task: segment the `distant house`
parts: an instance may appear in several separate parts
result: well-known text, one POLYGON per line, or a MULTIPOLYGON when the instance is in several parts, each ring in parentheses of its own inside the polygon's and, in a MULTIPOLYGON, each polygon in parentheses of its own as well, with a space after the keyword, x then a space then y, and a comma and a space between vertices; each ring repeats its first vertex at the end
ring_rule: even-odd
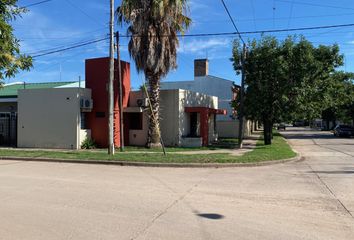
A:
MULTIPOLYGON (((235 88, 240 86, 235 85, 233 81, 210 75, 209 74, 209 63, 208 59, 195 59, 194 62, 194 81, 180 81, 170 82, 166 81, 161 83, 161 89, 184 89, 209 95, 218 97, 218 108, 226 109, 227 113, 226 115, 221 115, 217 116, 216 121, 217 131, 220 137, 238 137, 238 125, 239 121, 237 120, 232 107, 231 106, 231 101, 235 99, 235 88)), ((246 123, 246 133, 250 132, 249 131, 249 127, 246 123)))

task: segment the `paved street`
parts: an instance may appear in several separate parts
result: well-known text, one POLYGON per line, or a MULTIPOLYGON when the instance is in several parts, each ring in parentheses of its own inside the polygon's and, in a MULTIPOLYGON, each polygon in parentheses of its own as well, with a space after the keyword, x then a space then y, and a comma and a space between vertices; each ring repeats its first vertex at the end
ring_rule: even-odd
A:
POLYGON ((151 239, 202 240, 211 239, 259 239, 266 240, 287 239, 322 239, 349 240, 354 238, 354 139, 336 138, 327 133, 310 131, 298 128, 291 128, 283 133, 288 136, 290 144, 305 157, 305 161, 253 168, 200 169, 147 168, 55 163, 0 161, 0 240, 17 239, 50 240, 61 239, 151 239))

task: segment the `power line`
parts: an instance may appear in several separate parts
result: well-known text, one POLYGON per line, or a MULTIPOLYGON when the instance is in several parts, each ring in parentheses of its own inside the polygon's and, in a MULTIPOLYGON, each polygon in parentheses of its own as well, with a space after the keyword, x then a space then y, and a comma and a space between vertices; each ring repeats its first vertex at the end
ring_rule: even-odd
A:
POLYGON ((294 0, 291 1, 290 12, 288 20, 288 26, 287 26, 289 29, 291 21, 293 13, 294 1, 294 0))
POLYGON ((273 33, 280 32, 295 31, 312 30, 324 29, 337 28, 346 27, 350 27, 354 26, 354 23, 350 23, 350 24, 331 25, 320 26, 312 27, 292 28, 280 29, 268 30, 252 31, 254 32, 248 31, 250 32, 240 32, 240 34, 249 34, 266 33, 273 33))
POLYGON ((251 5, 253 18, 254 28, 254 30, 257 30, 256 20, 255 13, 255 9, 253 0, 251 0, 250 4, 251 2, 251 5))
POLYGON ((292 3, 300 5, 304 5, 320 7, 329 8, 341 9, 348 10, 354 10, 354 8, 343 7, 331 5, 327 5, 319 4, 304 2, 297 1, 283 0, 277 0, 275 1, 287 3, 292 3))
MULTIPOLYGON (((226 36, 239 35, 237 36, 252 34, 273 33, 293 31, 315 30, 322 29, 326 29, 346 27, 354 27, 354 22, 349 24, 334 25, 320 26, 312 27, 294 28, 267 30, 252 31, 238 32, 233 32, 211 33, 189 34, 182 35, 180 34, 177 36, 182 37, 197 37, 220 36, 226 36)), ((52 49, 56 49, 55 50, 47 52, 45 52, 49 50, 42 50, 43 53, 38 54, 33 56, 34 58, 64 51, 84 46, 103 41, 109 39, 109 37, 104 37, 106 38, 98 39, 94 40, 83 43, 77 44, 66 48, 58 49, 57 50, 58 47, 52 49)), ((120 35, 120 37, 124 38, 128 38, 133 36, 131 35, 120 35)), ((132 37, 141 37, 143 36, 135 35, 132 37)), ((164 35, 166 36, 161 36, 164 37, 171 37, 168 35, 164 35)))
POLYGON ((245 43, 245 42, 242 37, 232 17, 224 1, 225 0, 221 0, 222 3, 225 9, 225 10, 227 13, 235 29, 238 34, 239 37, 243 43, 244 45, 245 43))
MULTIPOLYGON (((348 23, 350 24, 330 25, 321 26, 309 27, 294 28, 276 29, 269 29, 254 31, 233 32, 229 32, 211 33, 188 34, 179 34, 176 36, 181 37, 200 37, 217 36, 221 36, 240 35, 238 36, 245 35, 253 34, 272 33, 282 32, 293 31, 316 30, 323 29, 337 28, 348 27, 353 27, 354 23, 348 23)), ((141 35, 120 35, 120 37, 126 37, 124 38, 135 37, 144 37, 141 35)), ((162 37, 170 37, 170 35, 162 35, 162 37)))
POLYGON ((94 18, 88 14, 78 6, 69 0, 65 0, 67 3, 78 10, 84 15, 89 18, 89 19, 97 24, 101 25, 105 25, 99 22, 94 18))
POLYGON ((52 54, 69 50, 81 47, 88 45, 89 45, 109 39, 109 37, 105 37, 105 38, 100 39, 84 43, 80 44, 65 48, 59 49, 52 51, 47 52, 40 54, 38 54, 31 57, 35 58, 52 54))
POLYGON ((38 5, 49 2, 54 1, 52 0, 46 0, 38 2, 30 4, 29 4, 25 6, 23 6, 23 8, 27 8, 38 5))
POLYGON ((37 55, 45 52, 54 51, 60 49, 69 47, 78 45, 85 44, 85 43, 94 41, 100 38, 95 38, 93 39, 83 40, 70 43, 62 44, 55 47, 44 49, 38 50, 34 50, 36 51, 28 53, 26 54, 33 55, 37 55))

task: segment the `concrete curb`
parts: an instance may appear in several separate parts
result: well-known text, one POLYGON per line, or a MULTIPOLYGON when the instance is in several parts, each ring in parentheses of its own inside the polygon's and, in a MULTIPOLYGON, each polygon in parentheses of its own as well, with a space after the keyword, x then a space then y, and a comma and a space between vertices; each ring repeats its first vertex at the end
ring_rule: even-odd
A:
POLYGON ((297 156, 293 158, 281 160, 275 160, 253 163, 203 163, 159 163, 139 162, 117 161, 112 161, 88 160, 63 159, 45 158, 40 158, 18 157, 11 157, 1 156, 0 160, 27 161, 30 162, 46 162, 63 163, 86 164, 112 165, 123 166, 148 167, 154 167, 177 168, 222 168, 245 167, 256 167, 272 165, 293 162, 302 161, 303 159, 299 153, 297 153, 297 156))

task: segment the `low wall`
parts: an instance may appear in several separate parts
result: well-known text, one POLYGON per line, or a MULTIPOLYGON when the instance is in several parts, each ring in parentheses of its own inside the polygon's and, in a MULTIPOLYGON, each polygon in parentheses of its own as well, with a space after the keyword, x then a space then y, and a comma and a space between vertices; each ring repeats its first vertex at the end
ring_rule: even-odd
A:
POLYGON ((201 147, 202 145, 202 139, 200 136, 199 138, 197 137, 192 138, 186 137, 182 137, 181 140, 181 147, 201 147))
MULTIPOLYGON (((216 124, 218 136, 220 138, 238 138, 239 130, 239 122, 238 120, 234 120, 232 121, 217 121, 216 124)), ((251 134, 251 130, 252 126, 251 121, 245 121, 244 124, 244 136, 248 136, 251 134)))

